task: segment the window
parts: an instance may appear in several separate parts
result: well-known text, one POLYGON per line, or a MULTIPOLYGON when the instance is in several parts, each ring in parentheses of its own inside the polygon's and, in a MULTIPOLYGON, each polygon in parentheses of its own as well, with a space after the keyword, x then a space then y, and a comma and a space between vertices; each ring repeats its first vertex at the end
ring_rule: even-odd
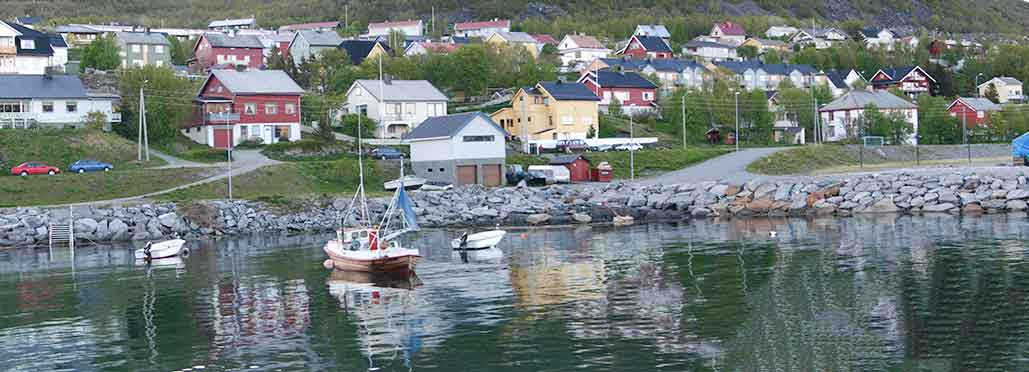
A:
POLYGON ((159 60, 158 60, 156 61, 155 62, 155 66, 158 67, 163 67, 163 61, 159 60))
POLYGON ((571 115, 563 115, 561 118, 561 123, 564 125, 573 125, 574 123, 574 117, 571 115))
POLYGON ((248 137, 248 127, 246 126, 240 126, 240 137, 244 139, 245 141, 248 137))
POLYGON ((363 90, 360 88, 355 88, 354 93, 355 96, 362 96, 363 94, 363 90))
POLYGON ((244 104, 244 114, 249 115, 256 115, 256 111, 257 105, 256 103, 248 103, 244 104))
POLYGON ((615 96, 619 101, 623 102, 628 101, 630 96, 629 92, 623 91, 617 91, 619 92, 615 92, 615 96))
POLYGON ((34 40, 28 39, 22 39, 21 42, 21 48, 24 49, 35 49, 35 44, 34 40))
POLYGON ((286 103, 284 106, 284 110, 286 114, 295 114, 296 110, 295 104, 293 103, 286 103))
POLYGON ((427 172, 429 173, 433 172, 433 169, 431 168, 427 168, 427 172))
POLYGON ((54 112, 54 103, 52 102, 43 102, 42 105, 42 111, 46 113, 50 113, 54 112))
POLYGON ((464 136, 463 138, 463 142, 493 142, 494 140, 494 136, 490 135, 482 135, 478 136, 464 136))
POLYGON ((70 113, 74 113, 77 112, 77 102, 71 101, 70 101, 66 103, 66 112, 70 113))
MULTIPOLYGON (((984 118, 985 116, 983 111, 977 111, 977 117, 980 119, 984 118)), ((910 112, 908 116, 910 117, 910 112)))
POLYGON ((830 111, 828 113, 828 117, 830 121, 834 120, 834 112, 830 111))
POLYGON ((17 112, 22 112, 22 107, 21 103, 17 102, 5 102, 0 104, 0 112, 10 113, 17 112))
POLYGON ((402 109, 400 104, 398 103, 394 103, 396 104, 386 104, 386 113, 389 114, 395 115, 400 113, 402 109))
POLYGON ((286 139, 290 138, 290 127, 288 126, 275 126, 275 138, 286 138, 286 139))
POLYGON ((140 45, 138 44, 132 44, 131 47, 131 51, 134 53, 139 53, 140 51, 140 45))
POLYGON ((405 105, 405 115, 409 117, 413 117, 415 115, 416 111, 416 105, 413 103, 408 103, 406 104, 405 105))
POLYGON ((443 168, 439 168, 439 172, 445 172, 445 169, 443 168))
POLYGON ((543 97, 543 103, 545 106, 549 106, 549 97, 543 97))
POLYGON ((440 103, 431 103, 427 105, 428 111, 428 115, 429 117, 445 115, 445 111, 443 107, 444 105, 440 103))
POLYGON ((642 93, 643 97, 643 100, 646 101, 652 101, 653 99, 653 93, 649 92, 644 92, 642 93))
POLYGON ((162 54, 164 53, 164 48, 162 45, 158 45, 154 47, 155 53, 162 54))
POLYGON ((278 112, 278 107, 277 103, 265 103, 265 113, 268 115, 276 115, 278 112))

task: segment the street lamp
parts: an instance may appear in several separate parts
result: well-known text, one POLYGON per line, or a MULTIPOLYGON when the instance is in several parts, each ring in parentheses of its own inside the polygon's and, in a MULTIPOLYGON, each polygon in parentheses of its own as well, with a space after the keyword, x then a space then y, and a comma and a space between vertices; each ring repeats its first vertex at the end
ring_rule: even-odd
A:
POLYGON ((686 94, 684 91, 681 98, 682 102, 681 101, 682 107, 682 125, 683 135, 682 133, 683 141, 683 149, 686 150, 686 144, 687 138, 686 129, 687 131, 686 124, 686 107, 685 102, 686 94))
POLYGON ((634 137, 634 128, 633 115, 635 108, 636 104, 630 104, 629 107, 630 134, 630 145, 629 149, 630 163, 630 180, 634 181, 635 170, 634 165, 635 140, 634 137))
POLYGON ((739 97, 740 93, 738 90, 735 94, 735 135, 734 133, 735 141, 734 139, 735 145, 735 151, 739 153, 739 144, 740 140, 739 131, 739 97))

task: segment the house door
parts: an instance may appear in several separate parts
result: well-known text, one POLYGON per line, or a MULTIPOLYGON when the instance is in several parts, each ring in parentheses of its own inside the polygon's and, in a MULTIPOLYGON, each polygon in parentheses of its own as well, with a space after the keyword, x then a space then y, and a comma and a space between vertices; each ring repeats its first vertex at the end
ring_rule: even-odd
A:
POLYGON ((227 148, 231 146, 232 142, 232 129, 214 129, 214 147, 219 148, 227 148))
POLYGON ((483 181, 483 186, 497 186, 501 185, 502 180, 501 173, 501 166, 498 164, 492 164, 488 165, 482 165, 483 181))
POLYGON ((461 185, 466 184, 477 184, 477 173, 475 165, 465 165, 463 166, 457 166, 457 184, 461 185))

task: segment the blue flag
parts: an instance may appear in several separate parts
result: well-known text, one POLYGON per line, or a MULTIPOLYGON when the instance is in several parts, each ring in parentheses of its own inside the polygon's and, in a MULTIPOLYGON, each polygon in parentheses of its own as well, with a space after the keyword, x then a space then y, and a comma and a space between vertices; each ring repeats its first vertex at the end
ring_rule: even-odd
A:
POLYGON ((402 184, 399 189, 398 202, 398 206, 403 212, 405 220, 408 226, 412 230, 419 230, 420 228, 417 222, 416 216, 414 211, 412 207, 412 202, 408 197, 404 188, 402 184))

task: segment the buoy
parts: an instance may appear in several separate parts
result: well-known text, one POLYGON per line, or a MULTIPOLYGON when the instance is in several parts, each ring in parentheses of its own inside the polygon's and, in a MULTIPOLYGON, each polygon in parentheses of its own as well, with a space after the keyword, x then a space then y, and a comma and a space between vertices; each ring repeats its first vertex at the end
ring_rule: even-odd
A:
POLYGON ((770 237, 775 238, 777 236, 777 232, 775 231, 770 231, 769 234, 770 237))
POLYGON ((327 260, 323 261, 323 267, 327 269, 332 269, 333 267, 333 261, 330 259, 325 259, 327 260))

